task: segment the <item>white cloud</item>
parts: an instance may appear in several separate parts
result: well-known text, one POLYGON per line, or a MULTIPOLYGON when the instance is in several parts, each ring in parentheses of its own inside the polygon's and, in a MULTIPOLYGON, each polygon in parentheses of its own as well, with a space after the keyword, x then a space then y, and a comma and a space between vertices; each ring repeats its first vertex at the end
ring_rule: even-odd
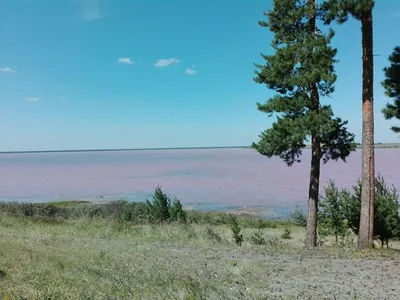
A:
POLYGON ((38 97, 30 97, 26 98, 23 98, 27 101, 31 101, 32 102, 38 101, 41 99, 38 97))
POLYGON ((17 72, 13 69, 8 67, 2 67, 1 69, 0 67, 0 72, 7 73, 15 73, 17 72))
POLYGON ((127 64, 133 64, 132 60, 131 59, 127 57, 122 57, 124 58, 119 58, 118 61, 118 63, 127 64))
POLYGON ((178 59, 174 58, 170 58, 166 59, 159 59, 155 64, 156 67, 169 67, 171 65, 180 63, 180 61, 178 59))
POLYGON ((101 12, 100 5, 100 0, 86 0, 82 5, 81 17, 82 21, 88 22, 93 21, 100 19, 104 17, 101 12))
POLYGON ((197 73, 197 69, 196 71, 195 66, 193 66, 189 68, 186 68, 185 73, 188 75, 193 75, 197 73))

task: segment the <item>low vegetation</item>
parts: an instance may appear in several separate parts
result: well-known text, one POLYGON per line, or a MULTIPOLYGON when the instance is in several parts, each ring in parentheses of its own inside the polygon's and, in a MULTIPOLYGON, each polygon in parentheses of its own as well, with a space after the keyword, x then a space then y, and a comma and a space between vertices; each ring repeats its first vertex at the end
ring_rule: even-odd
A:
MULTIPOLYGON (((361 181, 357 181, 356 185, 353 186, 353 192, 346 189, 338 189, 333 181, 329 181, 328 185, 324 188, 325 194, 321 196, 320 207, 318 215, 318 221, 319 225, 318 230, 320 244, 325 242, 328 236, 333 236, 335 240, 336 244, 343 243, 348 240, 352 233, 358 234, 360 222, 361 198, 361 181)), ((385 244, 389 248, 389 241, 400 238, 400 209, 399 196, 396 188, 387 186, 383 178, 379 174, 375 179, 374 228, 374 238, 380 241, 382 248, 385 244)), ((296 209, 292 215, 292 221, 296 224, 302 227, 306 225, 306 216, 300 209, 296 209)))
MULTIPOLYGON (((353 243, 354 233, 345 217, 350 210, 345 204, 347 194, 330 183, 325 191, 320 212, 320 227, 326 234, 319 233, 320 247, 312 250, 304 248, 305 231, 303 227, 305 219, 300 208, 295 212, 295 222, 266 220, 245 214, 238 215, 210 212, 185 211, 178 199, 171 200, 158 186, 152 199, 145 202, 114 201, 102 203, 78 202, 44 203, 40 204, 9 202, 0 204, 0 299, 251 299, 324 299, 325 295, 333 295, 338 299, 375 299, 384 292, 388 297, 395 298, 400 292, 400 287, 393 283, 400 281, 400 272, 397 266, 388 260, 400 260, 400 244, 390 235, 392 249, 376 249, 372 251, 356 251, 353 243), (372 274, 375 282, 386 282, 391 288, 371 284, 365 279, 372 274), (341 281, 341 286, 337 286, 327 283, 341 281), (347 280, 350 272, 353 280, 347 280), (355 282, 365 282, 364 286, 355 282)), ((377 178, 378 206, 384 216, 391 216, 397 198, 395 190, 386 188, 382 179, 377 178)), ((348 193, 349 197, 357 197, 357 188, 354 194, 348 193)))

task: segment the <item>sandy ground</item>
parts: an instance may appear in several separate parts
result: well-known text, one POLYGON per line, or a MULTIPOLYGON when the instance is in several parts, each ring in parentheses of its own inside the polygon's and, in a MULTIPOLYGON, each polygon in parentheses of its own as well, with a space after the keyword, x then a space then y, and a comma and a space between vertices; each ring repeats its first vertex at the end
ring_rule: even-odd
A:
MULTIPOLYGON (((167 251, 170 251, 172 256, 181 259, 186 256, 207 260, 206 257, 214 256, 219 260, 229 262, 233 267, 237 266, 236 273, 240 279, 230 288, 240 291, 244 299, 253 299, 254 293, 253 289, 258 289, 260 293, 265 295, 266 299, 396 299, 400 299, 400 260, 324 258, 313 258, 310 253, 303 255, 286 255, 252 254, 241 251, 232 251, 210 250, 205 255, 203 250, 192 248, 163 248, 167 251), (260 283, 251 282, 251 277, 241 270, 240 265, 255 264, 264 267, 265 271, 263 275, 265 285, 260 287, 260 283)), ((213 264, 206 264, 205 269, 212 273, 213 264)))

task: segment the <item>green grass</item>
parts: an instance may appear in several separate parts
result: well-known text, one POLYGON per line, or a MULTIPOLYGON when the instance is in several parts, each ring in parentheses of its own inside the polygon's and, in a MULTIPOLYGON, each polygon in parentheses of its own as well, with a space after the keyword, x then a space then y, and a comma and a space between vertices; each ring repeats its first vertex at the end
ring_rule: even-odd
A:
MULTIPOLYGON (((235 246, 229 225, 183 224, 165 224, 159 225, 137 224, 101 219, 67 219, 50 222, 34 218, 2 216, 0 220, 0 295, 7 295, 8 299, 271 299, 266 297, 280 294, 272 288, 269 281, 278 276, 285 276, 285 260, 302 258, 309 259, 357 258, 386 260, 400 257, 396 251, 385 250, 362 252, 341 248, 322 248, 312 251, 307 251, 302 248, 304 229, 297 227, 291 227, 293 239, 283 240, 280 236, 283 231, 283 227, 265 229, 266 245, 256 245, 252 243, 251 236, 256 229, 249 227, 243 229, 244 242, 242 247, 235 246)), ((278 299, 296 299, 298 292, 288 292, 278 299)), ((302 276, 301 271, 292 266, 289 275, 302 276)))
POLYGON ((230 226, 231 219, 228 214, 188 212, 188 224, 177 223, 149 224, 140 216, 143 212, 141 204, 127 204, 120 201, 103 205, 79 203, 57 206, 52 204, 47 206, 39 205, 27 206, 16 203, 0 204, 0 299, 239 299, 325 299, 324 295, 336 295, 337 299, 352 299, 348 295, 358 295, 358 299, 373 299, 380 293, 390 296, 400 292, 397 284, 387 292, 385 286, 373 284, 374 280, 390 284, 391 280, 400 280, 400 269, 392 262, 400 260, 397 241, 391 244, 394 249, 378 249, 371 251, 356 251, 351 240, 346 247, 329 246, 329 241, 322 247, 312 250, 304 250, 303 245, 305 230, 288 222, 262 220, 246 215, 238 215, 237 220, 242 229, 244 240, 241 248, 235 244, 230 226), (129 223, 120 220, 124 208, 131 209, 135 218, 129 223), (282 239, 285 228, 290 229, 291 239, 282 239), (255 241, 253 237, 256 231, 262 239, 262 243, 255 241), (342 281, 343 288, 334 285, 342 281))
POLYGON ((87 204, 91 203, 89 201, 79 200, 73 200, 69 201, 54 201, 52 202, 38 203, 34 205, 54 205, 58 207, 68 207, 75 206, 81 204, 87 204))

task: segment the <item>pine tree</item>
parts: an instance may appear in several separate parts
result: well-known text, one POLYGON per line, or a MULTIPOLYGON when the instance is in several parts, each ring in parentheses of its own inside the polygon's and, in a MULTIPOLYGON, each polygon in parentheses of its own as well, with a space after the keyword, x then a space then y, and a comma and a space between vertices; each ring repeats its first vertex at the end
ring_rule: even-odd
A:
MULTIPOLYGON (((384 86, 386 96, 394 99, 393 103, 387 103, 386 106, 382 111, 384 115, 385 119, 390 119, 395 118, 400 120, 400 46, 394 47, 393 53, 389 57, 390 66, 384 68, 385 79, 382 83, 383 88, 384 86)), ((396 133, 400 133, 400 126, 392 126, 391 130, 396 133)))
MULTIPOLYGON (((381 241, 382 247, 385 242, 388 247, 389 240, 399 235, 400 231, 400 217, 399 213, 400 207, 397 190, 393 187, 391 188, 387 186, 383 178, 384 177, 379 176, 375 178, 374 187, 375 198, 374 207, 374 231, 373 236, 381 241)), ((352 194, 344 189, 340 194, 341 202, 343 207, 343 211, 349 226, 358 235, 360 227, 360 215, 362 196, 362 184, 360 179, 355 186, 353 186, 354 193, 352 194)))
POLYGON ((313 0, 274 0, 272 10, 264 14, 268 21, 259 21, 260 25, 267 28, 275 34, 271 45, 275 52, 273 55, 262 55, 265 61, 264 65, 257 64, 255 81, 276 91, 276 95, 263 104, 257 103, 258 109, 270 115, 274 113, 278 114, 277 119, 270 128, 261 133, 257 143, 253 143, 253 147, 261 154, 269 157, 278 156, 284 160, 289 167, 299 161, 306 142, 311 140, 311 166, 309 190, 306 247, 316 247, 317 229, 317 219, 320 171, 321 158, 325 163, 331 159, 336 160, 341 159, 345 161, 346 157, 354 150, 354 136, 348 132, 345 126, 348 122, 334 117, 330 106, 321 104, 320 97, 329 97, 333 92, 336 79, 334 68, 336 50, 330 46, 330 42, 334 35, 331 29, 326 35, 320 31, 315 24, 320 11, 313 0))
POLYGON ((322 7, 325 14, 324 22, 328 24, 335 20, 339 23, 343 23, 347 21, 349 15, 353 17, 361 22, 362 46, 362 63, 363 67, 362 84, 362 200, 360 222, 360 228, 358 236, 357 247, 360 249, 373 247, 374 203, 374 191, 375 166, 374 143, 374 124, 373 101, 373 24, 372 12, 375 2, 374 0, 326 0, 322 7))
POLYGON ((168 221, 170 217, 170 213, 171 201, 169 197, 163 192, 160 186, 157 186, 154 193, 153 197, 153 201, 146 200, 147 212, 151 222, 163 222, 168 221))
POLYGON ((345 237, 348 230, 347 222, 345 217, 339 189, 335 185, 334 181, 329 181, 327 186, 324 189, 326 194, 321 198, 319 216, 318 214, 319 221, 324 228, 330 233, 334 234, 336 243, 339 241, 339 237, 345 237))

